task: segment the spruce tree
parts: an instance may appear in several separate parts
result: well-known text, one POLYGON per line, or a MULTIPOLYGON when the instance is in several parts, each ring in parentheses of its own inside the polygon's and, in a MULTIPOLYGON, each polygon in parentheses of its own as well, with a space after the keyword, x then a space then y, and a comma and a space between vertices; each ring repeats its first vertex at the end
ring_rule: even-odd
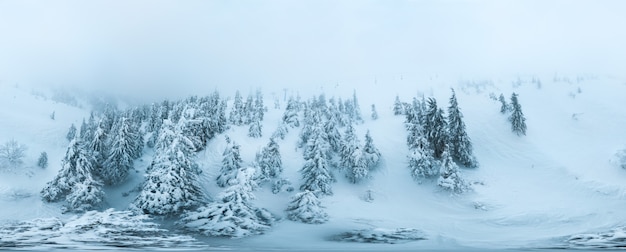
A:
POLYGON ((323 136, 322 131, 319 127, 316 127, 313 136, 308 140, 305 152, 305 163, 301 171, 303 183, 300 188, 303 191, 308 190, 320 195, 332 195, 331 184, 334 180, 330 172, 327 154, 329 146, 323 136))
POLYGON ((450 150, 450 154, 454 160, 467 167, 474 168, 478 166, 478 164, 472 153, 472 144, 470 139, 466 132, 466 127, 463 121, 463 115, 459 109, 458 104, 454 90, 452 90, 452 95, 450 99, 450 105, 448 109, 448 139, 450 150))
POLYGON ((182 125, 178 125, 174 126, 170 120, 165 121, 159 134, 156 154, 152 163, 148 170, 148 174, 142 186, 142 190, 130 207, 139 213, 170 216, 179 214, 186 210, 190 210, 198 206, 205 201, 197 177, 199 171, 196 164, 192 161, 193 149, 193 143, 182 134, 182 125))
POLYGON ((248 132, 248 136, 254 138, 258 138, 262 137, 262 126, 260 120, 261 119, 257 116, 255 116, 252 120, 250 124, 248 132))
POLYGON ((299 127, 300 123, 298 117, 298 107, 297 103, 294 99, 293 97, 290 97, 284 113, 282 118, 283 124, 288 125, 292 128, 299 127))
POLYGON ((377 120, 378 118, 378 114, 376 110, 375 104, 372 104, 371 107, 371 116, 372 120, 377 120))
POLYGON ((443 152, 440 171, 440 176, 438 180, 438 185, 444 189, 456 193, 462 193, 470 190, 469 184, 467 184, 461 176, 458 167, 453 160, 451 155, 446 151, 443 152))
POLYGON ((241 167, 243 162, 240 155, 240 146, 234 142, 227 146, 223 154, 222 166, 220 170, 220 173, 216 179, 218 186, 222 187, 226 187, 237 181, 234 181, 236 174, 241 167))
POLYGON ((348 124, 341 142, 341 147, 339 155, 340 155, 340 167, 343 169, 351 169, 354 163, 353 156, 355 151, 358 147, 360 145, 354 128, 352 124, 348 124))
POLYGON ((254 207, 251 202, 256 197, 252 193, 255 186, 254 181, 252 178, 254 170, 249 168, 241 168, 236 171, 236 174, 231 183, 226 190, 219 195, 219 200, 202 207, 192 212, 188 212, 184 214, 179 222, 184 228, 190 231, 200 233, 207 236, 222 236, 235 238, 239 238, 251 235, 261 234, 270 228, 275 218, 265 209, 254 207))
POLYGON ((283 169, 279 146, 273 137, 271 139, 267 146, 264 147, 258 157, 257 162, 260 169, 260 173, 262 178, 267 179, 278 178, 281 173, 283 169))
POLYGON ((428 108, 426 114, 425 129, 426 137, 434 151, 434 155, 437 159, 441 157, 446 145, 447 138, 446 125, 446 121, 443 115, 443 110, 439 109, 437 106, 436 100, 433 98, 429 98, 428 103, 428 108))
POLYGON ((510 123, 511 121, 512 127, 512 131, 518 135, 518 136, 522 135, 526 135, 526 127, 525 118, 518 100, 518 95, 514 92, 511 97, 512 114, 509 118, 510 123))
POLYGON ((47 168, 48 164, 48 158, 47 151, 46 153, 45 151, 41 153, 37 163, 37 166, 41 168, 47 168))
POLYGON ((394 103, 393 108, 394 115, 400 115, 404 113, 404 109, 402 104, 400 100, 398 95, 396 95, 394 103))
POLYGON ((65 198, 67 211, 84 211, 92 209, 98 206, 102 201, 104 195, 101 189, 101 184, 94 175, 93 164, 94 160, 84 148, 84 145, 79 138, 75 138, 70 143, 63 160, 61 169, 53 180, 47 183, 41 192, 42 198, 48 202, 56 202, 65 198))
POLYGON ((353 91, 352 106, 352 117, 354 121, 358 123, 362 123, 363 121, 363 119, 361 113, 360 107, 356 94, 356 90, 353 91))
POLYGON ((328 220, 328 216, 323 209, 324 208, 321 204, 321 202, 313 192, 306 190, 306 191, 298 193, 293 197, 286 210, 288 219, 309 224, 320 224, 325 222, 328 220))
POLYGON ((365 136, 365 143, 363 147, 363 152, 364 158, 366 161, 367 166, 370 170, 376 167, 380 161, 381 157, 381 154, 377 147, 374 144, 369 130, 368 130, 365 136))
POLYGON ((134 135, 131 131, 130 125, 127 118, 122 117, 118 131, 114 135, 100 174, 105 184, 112 185, 123 183, 128 175, 133 166, 133 154, 135 150, 133 145, 134 135))
POLYGON ((241 95, 239 91, 237 91, 234 100, 231 110, 229 120, 230 123, 236 125, 241 126, 244 122, 243 116, 244 108, 243 101, 241 95))
POLYGON ((72 141, 76 136, 77 132, 77 130, 74 124, 71 124, 70 128, 69 129, 67 135, 66 133, 66 138, 68 141, 72 141))
POLYGON ((350 163, 348 168, 347 177, 351 183, 356 184, 362 181, 367 178, 368 178, 369 174, 368 164, 363 154, 363 151, 357 146, 352 152, 349 161, 350 163))
POLYGON ((506 101, 506 100, 503 94, 501 93, 498 99, 501 103, 500 113, 505 114, 508 110, 509 112, 509 106, 506 101))

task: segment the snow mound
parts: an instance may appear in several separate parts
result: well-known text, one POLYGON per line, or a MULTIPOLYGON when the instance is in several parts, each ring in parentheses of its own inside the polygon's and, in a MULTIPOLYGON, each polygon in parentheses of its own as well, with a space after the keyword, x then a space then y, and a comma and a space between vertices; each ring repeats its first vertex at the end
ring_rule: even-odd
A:
POLYGON ((580 234, 571 236, 567 240, 568 248, 596 249, 622 249, 626 248, 626 227, 622 226, 613 229, 607 232, 602 233, 588 234, 580 234))
POLYGON ((415 229, 404 228, 392 229, 374 228, 372 229, 357 230, 339 234, 332 237, 330 240, 347 242, 368 243, 384 243, 389 244, 404 243, 412 241, 426 240, 426 236, 422 231, 415 229))
POLYGON ((168 230, 158 228, 158 224, 147 221, 150 219, 145 215, 134 215, 129 211, 116 211, 110 209, 103 212, 90 211, 79 217, 71 219, 66 223, 57 218, 46 218, 9 224, 0 226, 0 248, 14 248, 35 247, 44 245, 61 248, 74 247, 82 247, 86 245, 108 246, 118 248, 174 247, 183 244, 190 244, 195 240, 191 237, 182 235, 170 234, 168 230))

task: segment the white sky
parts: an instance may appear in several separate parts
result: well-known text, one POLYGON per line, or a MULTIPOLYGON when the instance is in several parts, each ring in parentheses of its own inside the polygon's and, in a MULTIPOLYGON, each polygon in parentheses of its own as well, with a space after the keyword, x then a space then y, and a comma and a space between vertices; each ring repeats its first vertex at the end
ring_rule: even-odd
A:
POLYGON ((0 0, 0 83, 24 83, 46 85, 70 85, 99 88, 109 87, 117 91, 135 93, 144 89, 156 94, 187 94, 193 90, 244 89, 261 86, 288 87, 359 80, 371 76, 447 74, 478 74, 578 72, 591 73, 624 73, 626 64, 626 1, 593 0, 583 1, 570 0, 416 1, 369 1, 365 0, 271 1, 244 0, 232 1, 164 1, 160 0, 112 1, 0 0))

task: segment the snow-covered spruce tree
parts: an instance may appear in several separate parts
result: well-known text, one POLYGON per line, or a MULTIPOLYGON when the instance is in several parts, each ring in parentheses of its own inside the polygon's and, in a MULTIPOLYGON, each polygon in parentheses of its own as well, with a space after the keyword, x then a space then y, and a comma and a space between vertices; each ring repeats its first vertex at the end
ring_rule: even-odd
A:
POLYGON ((470 190, 469 184, 464 181, 460 174, 458 167, 446 149, 442 156, 440 172, 439 171, 440 176, 438 180, 438 185, 444 189, 456 193, 462 193, 470 190))
POLYGON ((305 163, 301 171, 303 183, 300 188, 303 191, 308 190, 320 195, 332 195, 332 191, 331 184, 334 180, 330 172, 329 167, 330 167, 327 155, 329 146, 324 138, 322 129, 320 127, 316 127, 312 136, 307 143, 304 155, 305 163))
POLYGON ((274 178, 278 178, 281 173, 283 169, 282 165, 282 161, 280 153, 279 146, 273 137, 271 138, 269 143, 262 150, 256 161, 260 169, 259 173, 260 173, 263 180, 266 180, 274 178))
POLYGON ((261 91, 262 90, 257 90, 256 93, 254 101, 254 113, 258 118, 261 122, 262 120, 263 122, 266 109, 263 102, 263 95, 261 91))
POLYGON ((425 128, 426 137, 434 151, 434 155, 437 159, 441 157, 445 148, 446 143, 447 139, 446 125, 446 121, 443 115, 443 110, 438 108, 435 98, 429 98, 428 103, 428 107, 426 112, 425 125, 424 130, 425 128))
POLYGON ((404 114, 404 108, 400 100, 398 95, 396 95, 394 103, 393 108, 394 115, 400 115, 404 114))
POLYGON ((306 190, 306 191, 298 193, 293 197, 286 210, 288 219, 309 224, 320 224, 326 222, 328 219, 328 214, 322 209, 324 208, 321 204, 321 202, 313 192, 306 190))
POLYGON ((37 166, 41 168, 47 168, 48 164, 48 158, 47 151, 46 153, 45 151, 41 153, 39 158, 38 159, 37 166))
POLYGON ((335 117, 333 116, 332 118, 327 120, 324 124, 324 130, 326 134, 327 140, 331 148, 331 150, 335 152, 339 152, 341 148, 341 142, 342 138, 341 134, 338 129, 337 124, 338 123, 335 117))
POLYGON ((369 177, 369 170, 367 160, 365 159, 363 151, 357 146, 353 151, 351 156, 349 159, 350 165, 346 174, 347 178, 349 179, 351 183, 355 184, 359 183, 369 177))
POLYGON ((435 159, 433 151, 426 137, 421 124, 417 123, 410 134, 408 138, 412 140, 408 141, 409 149, 413 151, 409 156, 409 168, 414 179, 419 180, 426 178, 433 178, 438 175, 440 166, 439 161, 435 159))
POLYGON ((518 95, 514 92, 511 97, 512 114, 509 118, 510 121, 512 125, 512 131, 518 135, 518 136, 522 135, 526 135, 526 128, 525 118, 518 100, 518 95))
POLYGON ((71 141, 75 138, 77 133, 77 129, 75 125, 73 124, 72 123, 69 129, 67 134, 66 135, 66 139, 69 141, 71 141))
POLYGON ((240 146, 234 142, 227 146, 223 154, 222 166, 220 170, 220 173, 216 179, 218 186, 222 187, 226 187, 236 182, 235 177, 238 171, 242 166, 243 161, 240 155, 240 146))
POLYGON ((105 160, 105 156, 108 152, 108 134, 101 125, 102 119, 94 130, 93 137, 88 143, 87 142, 89 151, 91 151, 93 156, 95 160, 95 164, 94 167, 97 174, 100 174, 102 170, 102 166, 105 160))
POLYGON ((197 176, 199 172, 196 164, 192 161, 193 149, 193 143, 182 134, 182 125, 178 125, 174 126, 171 121, 165 120, 161 129, 158 140, 156 153, 151 165, 148 169, 148 174, 142 186, 142 190, 132 204, 131 207, 134 211, 146 214, 162 215, 169 216, 179 214, 186 210, 192 209, 204 202, 204 196, 199 185, 197 176))
POLYGON ((248 136, 254 138, 258 138, 262 137, 262 125, 259 117, 255 115, 250 123, 250 124, 248 132, 248 136))
POLYGON ((317 109, 305 109, 305 116, 302 129, 299 135, 297 146, 300 147, 304 147, 307 143, 312 134, 313 134, 314 128, 319 127, 322 122, 322 118, 321 113, 317 109))
POLYGON ((83 144, 79 138, 75 138, 70 143, 63 160, 61 169, 57 175, 52 181, 48 182, 41 192, 42 198, 48 202, 55 202, 66 198, 67 206, 68 211, 85 211, 97 207, 102 201, 104 194, 101 190, 101 184, 95 176, 94 178, 93 159, 85 149, 83 144))
POLYGON ((378 118, 378 114, 376 110, 375 104, 372 104, 371 107, 371 116, 372 120, 377 120, 378 118))
POLYGON ((107 155, 100 172, 100 175, 104 183, 108 185, 114 185, 123 183, 128 175, 133 166, 134 139, 135 135, 131 131, 130 125, 127 118, 122 117, 118 131, 113 136, 107 155))
POLYGON ((358 147, 360 145, 353 124, 348 124, 344 133, 343 138, 340 144, 341 148, 339 153, 340 161, 340 169, 349 169, 353 166, 354 162, 352 159, 355 151, 358 147))
POLYGON ((501 103, 500 113, 504 114, 509 111, 509 105, 507 103, 505 98, 503 94, 501 93, 498 99, 501 103))
POLYGON ((229 117, 229 121, 231 124, 240 126, 244 123, 243 118, 244 108, 243 101, 241 95, 239 91, 237 91, 235 95, 234 101, 231 110, 229 117))
POLYGON ((300 123, 298 117, 298 110, 299 105, 298 105, 296 100, 292 97, 290 97, 284 113, 282 119, 283 123, 290 126, 292 128, 299 127, 300 123))
POLYGON ((356 90, 353 91, 352 106, 352 117, 355 122, 359 123, 363 123, 363 119, 361 113, 360 107, 356 94, 356 90))
POLYGON ((277 138, 284 139, 285 137, 288 133, 288 126, 283 122, 282 121, 272 135, 271 138, 277 138))
POLYGON ((237 170, 236 175, 230 186, 221 193, 218 200, 194 211, 183 214, 181 219, 178 223, 191 232, 196 232, 208 236, 222 236, 235 238, 239 238, 251 235, 261 234, 270 228, 275 218, 265 209, 254 207, 250 202, 256 197, 252 193, 255 186, 253 178, 254 169, 248 168, 242 168, 237 170))
POLYGON ((376 167, 380 161, 381 157, 381 154, 377 147, 374 144, 369 130, 368 130, 365 136, 365 143, 363 147, 363 153, 368 169, 372 170, 372 169, 376 167))
POLYGON ((472 143, 466 131, 466 127, 463 121, 463 116, 458 106, 458 104, 454 90, 452 88, 452 95, 450 99, 450 105, 448 109, 448 142, 450 149, 450 154, 454 160, 467 167, 474 168, 478 166, 478 163, 472 152, 472 143))

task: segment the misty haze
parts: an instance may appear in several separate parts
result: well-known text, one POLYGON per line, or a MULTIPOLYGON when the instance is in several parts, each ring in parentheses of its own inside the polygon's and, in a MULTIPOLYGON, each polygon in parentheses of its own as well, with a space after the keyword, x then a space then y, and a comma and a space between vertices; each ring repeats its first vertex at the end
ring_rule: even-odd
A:
POLYGON ((626 2, 615 0, 587 0, 329 1, 250 1, 152 1, 0 0, 0 249, 43 250, 99 250, 106 249, 327 251, 356 250, 453 250, 612 249, 625 247, 626 215, 626 111, 626 47, 626 2))

